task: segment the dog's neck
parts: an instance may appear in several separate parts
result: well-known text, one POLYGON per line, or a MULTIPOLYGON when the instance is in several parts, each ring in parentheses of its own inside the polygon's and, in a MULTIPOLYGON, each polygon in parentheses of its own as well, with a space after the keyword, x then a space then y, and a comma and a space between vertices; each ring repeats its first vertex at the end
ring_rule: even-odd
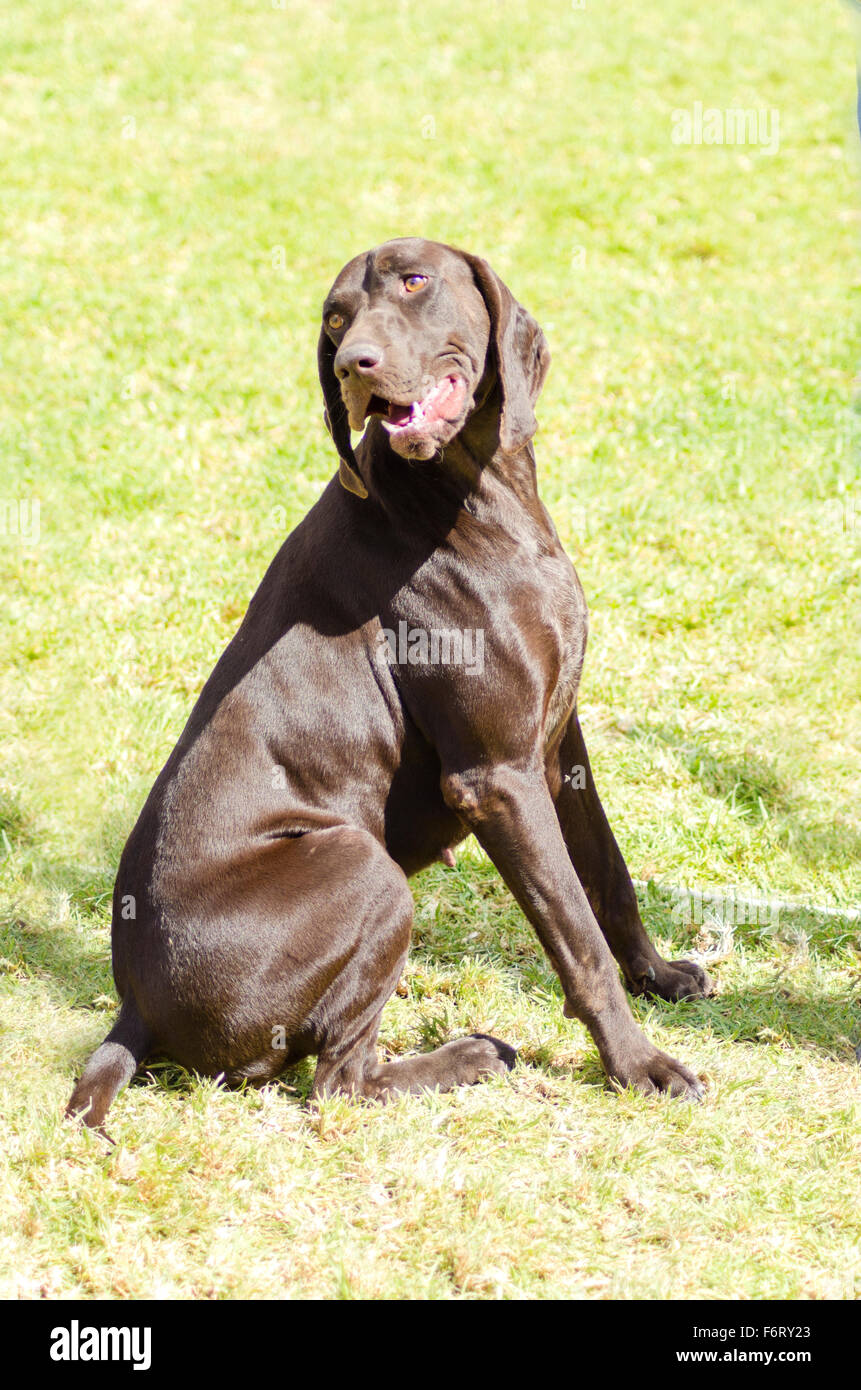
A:
POLYGON ((475 517, 487 509, 494 510, 501 491, 542 523, 545 512, 539 499, 534 451, 529 440, 515 453, 504 453, 499 444, 499 411, 494 401, 488 401, 471 415, 459 433, 432 459, 410 461, 393 452, 388 435, 377 421, 371 421, 355 453, 358 471, 371 501, 382 508, 395 526, 406 523, 440 536, 447 535, 457 523, 458 515, 465 512, 475 517))

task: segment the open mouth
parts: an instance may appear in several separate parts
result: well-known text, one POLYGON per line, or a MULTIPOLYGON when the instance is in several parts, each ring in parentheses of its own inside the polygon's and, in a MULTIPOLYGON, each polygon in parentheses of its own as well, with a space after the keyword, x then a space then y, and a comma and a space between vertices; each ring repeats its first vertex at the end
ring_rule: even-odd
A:
POLYGON ((461 377, 449 376, 432 386, 422 399, 403 404, 388 401, 376 394, 372 395, 365 410, 365 416, 378 415, 384 428, 393 436, 428 433, 437 422, 449 423, 458 417, 464 406, 466 395, 466 383, 461 377))

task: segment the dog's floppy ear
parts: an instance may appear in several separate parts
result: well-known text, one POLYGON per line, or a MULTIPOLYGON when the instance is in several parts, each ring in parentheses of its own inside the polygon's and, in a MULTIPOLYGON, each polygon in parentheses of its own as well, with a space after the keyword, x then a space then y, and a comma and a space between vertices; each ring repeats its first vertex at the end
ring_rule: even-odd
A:
POLYGON ((502 401, 499 429, 500 446, 505 453, 514 453, 531 439, 537 427, 534 409, 550 364, 550 354, 543 332, 535 320, 518 302, 484 259, 462 252, 471 268, 477 285, 485 301, 491 324, 491 338, 502 401))
POLYGON ((344 488, 361 498, 366 498, 368 493, 359 474, 357 462, 351 444, 350 429, 347 414, 334 368, 334 359, 337 349, 323 328, 318 343, 318 370, 325 403, 324 421, 339 454, 339 479, 344 488))

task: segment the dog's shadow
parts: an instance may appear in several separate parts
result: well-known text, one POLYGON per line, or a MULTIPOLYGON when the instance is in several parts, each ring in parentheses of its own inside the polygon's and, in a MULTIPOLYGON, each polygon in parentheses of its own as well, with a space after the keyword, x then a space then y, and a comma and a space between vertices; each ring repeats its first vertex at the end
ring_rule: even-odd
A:
MULTIPOLYGON (((172 1095, 190 1097, 198 1093, 202 1079, 211 1085, 220 1085, 220 1079, 202 1078, 196 1073, 188 1070, 171 1058, 156 1054, 146 1059, 141 1068, 129 1082, 130 1087, 140 1087, 168 1092, 172 1095)), ((316 1059, 311 1057, 295 1063, 286 1069, 283 1074, 265 1085, 275 1087, 293 1101, 304 1104, 310 1099, 314 1077, 316 1059)), ((255 1084, 248 1080, 236 1085, 231 1085, 230 1090, 237 1093, 256 1090, 255 1084)))
POLYGON ((704 738, 697 739, 677 725, 665 723, 635 724, 625 735, 636 742, 660 747, 671 752, 679 766, 708 797, 728 805, 734 812, 748 816, 754 825, 768 818, 781 843, 803 865, 818 865, 824 857, 837 861, 856 862, 861 858, 861 834, 855 826, 832 816, 813 824, 806 818, 786 779, 775 762, 749 747, 735 752, 716 751, 704 738))

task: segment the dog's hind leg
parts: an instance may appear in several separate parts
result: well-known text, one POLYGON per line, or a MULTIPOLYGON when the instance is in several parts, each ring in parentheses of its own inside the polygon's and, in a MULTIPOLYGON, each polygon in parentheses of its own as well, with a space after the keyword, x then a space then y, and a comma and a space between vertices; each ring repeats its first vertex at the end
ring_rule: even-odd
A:
POLYGON ((128 993, 124 1000, 116 1023, 104 1041, 91 1056, 67 1106, 66 1117, 79 1118, 89 1127, 101 1130, 108 1110, 122 1087, 128 1083, 152 1045, 152 1038, 139 1014, 132 995, 128 993))
POLYGON ((430 1052, 380 1064, 375 1045, 382 1009, 401 976, 409 945, 413 912, 412 898, 401 870, 377 846, 367 860, 364 918, 349 968, 337 978, 317 1011, 322 1036, 313 1088, 314 1096, 341 1092, 382 1100, 397 1092, 414 1092, 434 1088, 446 1090, 511 1070, 516 1056, 514 1049, 489 1035, 477 1034, 452 1041, 430 1052))
POLYGON ((337 1046, 320 1054, 314 1080, 313 1095, 317 1096, 341 1092, 379 1100, 387 1099, 397 1092, 418 1092, 428 1089, 450 1090, 460 1085, 473 1084, 493 1075, 503 1075, 514 1066, 516 1051, 507 1044, 489 1035, 477 1034, 454 1040, 430 1052, 382 1064, 377 1060, 376 1038, 379 1021, 379 1014, 364 1034, 345 1052, 337 1046))
POLYGON ((234 958, 231 934, 211 974, 219 992, 191 1031, 209 1039, 207 1054, 179 1054, 181 1059, 209 1072, 224 1071, 230 1083, 246 1078, 259 1082, 279 1074, 288 1058, 317 1053, 314 1094, 342 1091, 381 1099, 394 1090, 447 1089, 506 1069, 513 1060, 513 1050, 488 1038, 464 1038, 428 1054, 380 1065, 375 1047, 380 1015, 401 977, 410 943, 414 904, 404 872, 371 834, 357 827, 339 825, 273 843, 253 882, 242 885, 230 913, 245 929, 235 935, 241 953, 234 958), (231 1022, 223 1037, 206 1022, 213 1017, 231 1022))

